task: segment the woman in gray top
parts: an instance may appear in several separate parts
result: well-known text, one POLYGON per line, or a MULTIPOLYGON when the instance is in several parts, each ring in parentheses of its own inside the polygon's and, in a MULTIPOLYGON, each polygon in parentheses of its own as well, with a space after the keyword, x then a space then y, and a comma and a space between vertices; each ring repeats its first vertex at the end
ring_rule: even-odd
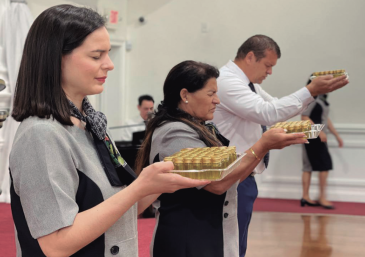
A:
MULTIPOLYGON (((251 174, 253 170, 269 149, 277 149, 293 144, 304 143, 303 134, 290 135, 284 133, 283 129, 272 129, 265 133, 261 139, 248 150, 239 167, 221 181, 212 183, 207 186, 180 190, 172 194, 163 194, 155 204, 157 208, 157 222, 151 249, 151 256, 158 257, 225 257, 238 256, 237 189, 237 184, 251 174)), ((206 127, 205 121, 212 120, 216 105, 220 103, 217 94, 218 89, 216 79, 220 73, 217 69, 207 64, 190 61, 185 61, 172 68, 167 77, 164 84, 164 99, 154 116, 147 125, 146 137, 138 155, 137 172, 154 162, 159 162, 183 148, 207 147, 228 145, 229 141, 222 136, 216 128, 212 125, 206 127)))
POLYGON ((326 193, 326 187, 328 174, 329 170, 332 170, 332 160, 328 149, 327 140, 327 133, 330 132, 336 137, 340 148, 343 146, 343 142, 328 116, 329 115, 330 105, 327 99, 327 94, 322 95, 318 95, 315 101, 308 106, 307 110, 302 113, 302 120, 310 120, 312 124, 323 124, 325 125, 324 129, 320 132, 319 137, 310 141, 310 144, 303 146, 303 169, 302 180, 303 194, 300 202, 302 207, 306 205, 311 206, 317 206, 319 205, 326 209, 334 209, 334 206, 327 200, 326 193), (309 193, 310 183, 312 171, 319 171, 319 179, 320 193, 318 202, 315 202, 310 199, 309 193))
POLYGON ((80 8, 68 5, 61 5, 46 9, 33 23, 26 40, 18 77, 12 115, 14 119, 21 122, 16 134, 10 158, 11 192, 11 207, 17 235, 17 256, 115 256, 134 257, 138 256, 137 228, 137 214, 141 212, 163 192, 171 192, 183 188, 206 185, 208 183, 184 178, 167 172, 174 168, 171 162, 151 165, 136 179, 134 173, 120 155, 106 131, 106 117, 101 113, 95 111, 88 101, 86 96, 101 93, 107 75, 114 67, 108 54, 111 47, 108 33, 104 25, 104 20, 98 13, 86 8, 80 8))

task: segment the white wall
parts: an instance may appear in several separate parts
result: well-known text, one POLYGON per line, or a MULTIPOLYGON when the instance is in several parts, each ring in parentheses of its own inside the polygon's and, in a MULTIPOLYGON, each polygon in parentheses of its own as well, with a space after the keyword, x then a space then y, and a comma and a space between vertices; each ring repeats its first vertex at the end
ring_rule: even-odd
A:
MULTIPOLYGON (((145 16, 146 20, 145 25, 135 26, 129 26, 129 40, 133 46, 132 51, 128 53, 128 86, 134 90, 131 94, 131 101, 135 102, 139 94, 146 92, 153 93, 158 100, 162 99, 162 87, 164 79, 172 66, 183 60, 192 59, 206 62, 220 67, 235 56, 236 50, 248 37, 258 33, 269 35, 281 46, 282 56, 274 70, 274 75, 268 78, 263 85, 269 92, 277 96, 283 96, 292 92, 305 84, 310 73, 317 70, 324 70, 344 68, 349 71, 351 78, 351 84, 346 88, 332 94, 331 98, 332 108, 338 123, 365 123, 365 118, 361 112, 365 106, 362 99, 365 90, 362 84, 362 64, 365 60, 364 50, 365 38, 360 27, 365 21, 362 11, 365 7, 365 1, 321 0, 297 1, 281 0, 273 1, 259 0, 255 1, 243 0, 228 1, 212 0, 188 0, 182 1, 174 0, 167 3, 160 8, 145 16), (208 27, 208 33, 201 33, 202 23, 206 23, 208 27)), ((133 12, 128 15, 133 17, 133 12)))
MULTIPOLYGON (((233 59, 238 48, 247 38, 255 34, 264 34, 273 38, 281 46, 282 57, 274 68, 274 73, 263 83, 263 87, 271 94, 280 97, 291 93, 305 85, 309 74, 315 71, 338 69, 346 69, 349 73, 351 82, 347 87, 333 93, 329 97, 331 108, 330 116, 345 140, 345 149, 336 149, 333 137, 330 146, 335 169, 329 176, 329 196, 331 200, 365 201, 365 169, 362 164, 362 160, 365 156, 365 107, 362 65, 365 61, 364 49, 365 37, 361 27, 365 22, 363 11, 365 7, 365 1, 317 0, 298 1, 282 0, 271 1, 265 0, 234 0, 230 1, 212 0, 170 0, 160 4, 160 8, 151 8, 149 13, 135 5, 128 13, 128 17, 138 17, 137 13, 144 13, 146 21, 143 25, 131 20, 128 27, 128 39, 132 45, 132 50, 127 53, 127 80, 128 100, 123 107, 127 109, 130 117, 137 114, 135 107, 139 95, 147 93, 152 94, 159 103, 163 97, 162 86, 168 71, 179 62, 189 59, 206 62, 221 68, 229 59, 233 59), (208 28, 208 32, 201 32, 204 26, 208 28)), ((282 151, 274 151, 271 156, 270 168, 263 176, 257 176, 260 189, 260 197, 299 198, 301 191, 300 177, 301 173, 301 150, 299 146, 293 146, 282 151)))

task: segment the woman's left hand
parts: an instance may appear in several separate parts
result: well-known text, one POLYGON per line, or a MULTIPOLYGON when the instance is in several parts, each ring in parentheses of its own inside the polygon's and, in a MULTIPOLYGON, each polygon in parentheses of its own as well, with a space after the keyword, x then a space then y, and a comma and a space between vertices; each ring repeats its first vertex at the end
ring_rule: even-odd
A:
POLYGON ((327 137, 326 132, 325 134, 322 130, 319 135, 321 142, 327 142, 327 137))
POLYGON ((262 137, 257 143, 261 143, 263 147, 266 152, 273 149, 282 149, 288 146, 295 144, 302 144, 307 142, 307 140, 304 133, 294 133, 288 134, 281 128, 274 128, 265 132, 262 137))
POLYGON ((342 148, 344 144, 342 139, 339 135, 336 139, 337 139, 339 146, 339 148, 342 148))

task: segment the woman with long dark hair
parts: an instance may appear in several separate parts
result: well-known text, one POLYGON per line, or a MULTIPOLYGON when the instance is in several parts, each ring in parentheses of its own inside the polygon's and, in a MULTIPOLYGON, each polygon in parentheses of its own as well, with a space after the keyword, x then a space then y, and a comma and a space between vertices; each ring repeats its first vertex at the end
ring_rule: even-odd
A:
POLYGON ((104 20, 98 13, 86 8, 80 8, 69 5, 62 5, 48 8, 36 18, 28 34, 25 44, 17 82, 12 116, 21 123, 15 137, 10 157, 11 193, 11 207, 17 235, 17 256, 116 256, 138 257, 137 226, 137 216, 161 193, 174 191, 183 188, 205 185, 209 182, 192 180, 167 172, 173 169, 172 162, 155 164, 147 167, 136 180, 134 173, 118 152, 106 129, 107 121, 105 115, 94 110, 86 96, 101 93, 108 73, 114 68, 108 54, 111 47, 104 20))
MULTIPOLYGON (((238 256, 237 191, 237 184, 250 175, 259 162, 270 149, 280 149, 289 145, 302 143, 306 142, 303 134, 285 134, 284 129, 272 129, 265 133, 259 141, 246 151, 247 155, 242 158, 240 166, 222 180, 218 182, 213 182, 204 187, 198 187, 180 190, 170 194, 162 194, 154 204, 157 209, 157 222, 151 248, 151 256, 158 257, 224 257, 238 256)), ((205 124, 207 120, 212 120, 216 105, 220 103, 216 93, 218 91, 216 79, 219 75, 219 70, 207 64, 190 61, 184 61, 171 69, 164 83, 164 100, 159 106, 152 119, 148 122, 145 139, 137 158, 137 172, 154 162, 159 162, 183 148, 207 147, 228 145, 230 141, 223 137, 213 124, 205 124)))

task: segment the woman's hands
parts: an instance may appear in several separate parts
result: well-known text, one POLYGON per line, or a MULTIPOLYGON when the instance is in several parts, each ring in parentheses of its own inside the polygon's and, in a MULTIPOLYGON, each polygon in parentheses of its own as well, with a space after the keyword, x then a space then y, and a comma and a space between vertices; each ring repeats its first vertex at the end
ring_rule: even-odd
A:
MULTIPOLYGON (((321 142, 326 142, 328 141, 327 136, 327 134, 325 132, 321 131, 319 135, 321 142)), ((342 148, 343 146, 343 141, 341 137, 337 134, 338 135, 334 135, 336 136, 336 140, 338 141, 339 148, 342 148)))
POLYGON ((301 118, 303 120, 309 120, 312 125, 314 125, 314 123, 309 117, 309 116, 302 115, 301 118))
POLYGON ((326 132, 325 134, 322 130, 319 135, 319 137, 322 143, 323 142, 327 142, 327 137, 326 132))
POLYGON ((286 134, 283 128, 275 128, 274 129, 270 129, 264 133, 260 140, 258 142, 266 152, 273 149, 282 149, 288 146, 295 144, 301 144, 306 143, 308 142, 306 138, 304 133, 298 133, 286 134))
POLYGON ((210 183, 210 181, 195 180, 183 177, 179 175, 170 173, 170 171, 174 169, 174 164, 171 161, 167 162, 161 162, 155 163, 143 169, 136 181, 131 184, 139 187, 137 191, 141 198, 151 194, 172 193, 180 189, 196 187, 200 186, 204 186, 210 183))
POLYGON ((339 136, 336 137, 336 138, 338 142, 339 146, 339 148, 342 148, 344 144, 342 138, 339 136))

